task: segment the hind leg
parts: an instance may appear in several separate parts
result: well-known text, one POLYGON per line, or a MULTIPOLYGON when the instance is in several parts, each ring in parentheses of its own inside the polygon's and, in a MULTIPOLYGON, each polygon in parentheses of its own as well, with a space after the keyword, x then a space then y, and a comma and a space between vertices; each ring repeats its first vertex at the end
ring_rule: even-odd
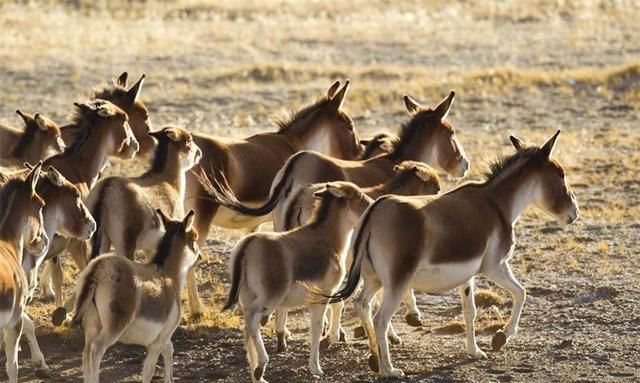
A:
POLYGON ((37 339, 35 335, 35 327, 30 317, 26 313, 22 313, 22 317, 24 333, 27 339, 29 344, 32 362, 34 366, 37 370, 36 374, 42 377, 48 375, 49 368, 45 361, 44 356, 39 346, 37 339))
POLYGON ((166 348, 166 344, 151 344, 147 349, 147 354, 144 361, 143 370, 142 383, 150 383, 153 377, 156 368, 156 364, 160 355, 164 350, 166 348))
POLYGON ((509 339, 516 334, 518 330, 518 326, 522 310, 526 297, 526 291, 513 275, 508 263, 500 263, 494 268, 485 271, 486 277, 511 293, 513 301, 512 311, 509 319, 503 330, 499 330, 494 336, 492 340, 492 348, 497 351, 508 342, 509 339))
POLYGON ((263 313, 258 309, 259 305, 255 302, 247 307, 243 305, 245 325, 245 336, 248 336, 250 343, 254 349, 252 351, 248 346, 247 349, 248 353, 253 351, 253 358, 250 357, 250 364, 253 359, 252 372, 252 380, 255 382, 266 382, 263 377, 269 359, 260 332, 260 323, 263 313))
POLYGON ((408 310, 407 315, 406 313, 405 319, 407 324, 413 327, 418 327, 422 326, 421 317, 420 312, 417 307, 415 295, 413 289, 408 289, 403 298, 403 300, 407 306, 408 310))
POLYGON ((370 350, 371 354, 369 358, 369 366, 374 372, 378 372, 378 346, 373 325, 371 312, 372 306, 372 302, 381 287, 380 281, 376 278, 364 278, 363 287, 359 294, 355 299, 355 307, 369 342, 370 350))
POLYGON ((286 327, 286 323, 288 312, 287 308, 283 307, 275 309, 275 323, 277 339, 277 348, 276 352, 286 352, 288 347, 287 341, 291 338, 286 327))
POLYGON ((5 346, 6 364, 6 372, 8 376, 8 383, 18 383, 18 359, 19 343, 22 332, 23 326, 22 316, 19 316, 15 322, 9 324, 3 329, 5 346))
POLYGON ((173 358, 174 348, 171 340, 169 340, 162 351, 163 364, 165 369, 165 373, 164 380, 165 383, 173 383, 173 358))
POLYGON ((467 354, 475 358, 486 358, 486 354, 477 346, 474 327, 474 322, 476 315, 476 308, 474 294, 474 278, 472 278, 457 289, 462 300, 463 315, 464 317, 467 341, 466 350, 467 354))
POLYGON ((396 285, 386 286, 383 291, 383 299, 380 307, 374 318, 374 324, 377 341, 378 344, 380 375, 384 377, 396 377, 405 375, 402 371, 393 367, 391 363, 387 339, 390 321, 393 315, 401 303, 403 295, 408 287, 408 282, 396 283, 396 285))
POLYGON ((55 267, 53 264, 55 257, 45 262, 40 279, 39 284, 40 285, 41 297, 46 300, 54 300, 55 296, 54 292, 52 288, 52 268, 55 267))
POLYGON ((55 298, 55 305, 58 307, 62 306, 63 302, 63 294, 62 290, 63 286, 63 271, 62 258, 58 256, 51 260, 51 280, 53 287, 55 298))
POLYGON ((205 308, 199 296, 198 291, 198 286, 196 273, 197 265, 195 265, 189 269, 187 276, 187 282, 188 298, 191 317, 197 318, 201 316, 204 312, 205 308))
POLYGON ((322 341, 320 345, 321 349, 326 349, 332 344, 336 343, 341 340, 345 340, 344 335, 344 331, 340 325, 340 321, 342 313, 344 306, 344 302, 339 302, 330 305, 330 315, 328 335, 322 341))
POLYGON ((323 372, 320 367, 319 360, 320 339, 322 335, 322 331, 324 326, 325 310, 326 312, 327 305, 314 304, 309 306, 311 321, 311 342, 309 362, 309 367, 312 375, 323 376, 323 372))

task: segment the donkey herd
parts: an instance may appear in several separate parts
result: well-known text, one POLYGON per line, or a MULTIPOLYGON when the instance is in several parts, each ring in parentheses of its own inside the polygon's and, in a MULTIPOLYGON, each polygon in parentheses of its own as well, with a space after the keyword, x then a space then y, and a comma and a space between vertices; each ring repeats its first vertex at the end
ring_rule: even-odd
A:
POLYGON ((19 341, 24 331, 37 372, 47 375, 48 368, 34 333, 34 324, 25 311, 38 286, 42 295, 55 298, 54 324, 81 324, 86 339, 82 357, 84 382, 99 382, 100 363, 107 349, 116 342, 147 346, 142 381, 150 383, 160 354, 164 360, 164 382, 173 382, 171 337, 182 319, 181 299, 186 286, 191 315, 201 315, 205 309, 199 297, 195 270, 211 225, 253 231, 237 243, 229 260, 231 284, 224 310, 237 305, 244 318, 244 340, 252 381, 263 383, 268 357, 260 331, 274 313, 278 352, 286 350, 290 335, 286 328, 287 309, 304 306, 310 311, 310 373, 320 376, 319 350, 346 339, 340 323, 344 302, 355 293, 354 304, 370 345, 369 367, 383 377, 404 375, 391 364, 388 342, 401 343, 390 322, 402 300, 408 305, 407 324, 422 325, 413 290, 436 294, 457 288, 461 297, 466 330, 466 352, 474 358, 487 357, 475 341, 474 277, 482 275, 512 293, 513 307, 508 323, 491 340, 496 352, 516 334, 526 294, 507 264, 515 244, 514 225, 527 206, 536 205, 563 223, 575 222, 580 212, 561 165, 551 157, 559 131, 541 146, 529 145, 511 135, 514 153, 494 161, 482 182, 468 182, 442 194, 436 168, 454 177, 464 177, 471 165, 447 115, 455 98, 453 91, 434 108, 423 106, 408 96, 403 97, 409 117, 396 134, 383 134, 362 141, 343 105, 350 84, 337 81, 316 102, 277 122, 279 130, 242 139, 216 137, 172 126, 152 131, 148 111, 140 97, 145 75, 129 88, 126 71, 111 83, 94 89, 88 100, 74 105, 68 125, 60 126, 39 113, 33 115, 17 110, 25 129, 0 126, 0 318, 9 382, 17 382, 19 341), (101 177, 111 158, 129 160, 136 156, 149 157, 148 170, 141 175, 101 177), (61 256, 68 253, 81 270, 73 296, 63 300, 61 256), (258 231, 259 225, 272 220, 274 232, 258 231), (145 264, 134 261, 137 252, 145 253, 145 264))

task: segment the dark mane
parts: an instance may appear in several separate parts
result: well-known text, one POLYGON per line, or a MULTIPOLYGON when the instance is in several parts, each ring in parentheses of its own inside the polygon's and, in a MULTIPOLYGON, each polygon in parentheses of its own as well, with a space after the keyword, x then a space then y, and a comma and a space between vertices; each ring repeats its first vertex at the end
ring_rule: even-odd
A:
POLYGON ((91 99, 102 99, 111 101, 123 97, 127 93, 127 89, 120 85, 104 83, 97 86, 92 89, 91 99))
POLYGON ((489 164, 489 169, 484 173, 485 181, 489 182, 495 179, 507 169, 509 168, 521 159, 529 158, 535 155, 540 150, 536 147, 528 147, 520 150, 513 154, 509 155, 498 156, 494 161, 489 164))
POLYGON ((154 152, 153 158, 150 169, 142 175, 144 176, 142 177, 152 174, 162 173, 166 166, 169 148, 170 140, 165 133, 159 137, 155 136, 158 142, 154 152))
POLYGON ((9 211, 8 209, 9 197, 18 187, 23 182, 21 178, 9 178, 4 185, 0 186, 0 225, 2 225, 5 218, 9 211))
MULTIPOLYGON (((433 119, 434 115, 432 110, 422 110, 413 116, 409 121, 402 124, 401 129, 398 135, 399 139, 393 151, 387 155, 389 159, 395 160, 400 158, 404 153, 409 145, 413 140, 419 130, 422 129, 428 119, 433 119)), ((438 121, 434 119, 432 123, 438 121)))
POLYGON ((316 227, 326 221, 329 216, 332 204, 336 202, 337 198, 329 193, 330 192, 325 191, 318 196, 314 196, 315 199, 313 211, 310 218, 309 217, 308 225, 316 227))
POLYGON ((376 150, 380 149, 380 145, 381 145, 383 141, 387 140, 393 145, 394 149, 398 144, 398 137, 394 137, 391 135, 384 133, 379 133, 369 140, 365 147, 363 154, 358 158, 361 160, 365 160, 370 159, 376 150))
POLYGON ((63 153, 56 156, 66 155, 66 154, 78 152, 86 142, 90 136, 92 127, 95 123, 95 117, 92 113, 84 111, 79 107, 74 106, 74 109, 70 116, 70 122, 65 129, 70 129, 72 132, 73 141, 67 147, 63 153))
POLYGON ((413 179, 415 176, 415 170, 411 168, 407 169, 404 169, 398 173, 393 177, 386 182, 382 186, 387 193, 384 194, 394 194, 393 192, 398 190, 402 188, 407 184, 409 180, 413 179))
POLYGON ((158 245, 157 249, 150 263, 162 267, 171 254, 175 237, 180 234, 181 228, 182 226, 179 224, 171 224, 170 227, 166 228, 166 231, 158 245))
POLYGON ((318 110, 323 108, 330 102, 329 98, 325 96, 319 99, 313 103, 306 106, 302 108, 295 112, 291 112, 287 114, 283 115, 277 115, 272 117, 272 121, 279 127, 278 132, 281 133, 286 133, 294 126, 296 122, 302 120, 318 110))

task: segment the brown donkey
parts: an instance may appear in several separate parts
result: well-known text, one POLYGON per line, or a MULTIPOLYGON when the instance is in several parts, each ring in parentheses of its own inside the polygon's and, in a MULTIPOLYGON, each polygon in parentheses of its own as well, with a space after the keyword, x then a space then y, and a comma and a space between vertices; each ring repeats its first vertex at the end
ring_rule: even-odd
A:
POLYGON ((369 338, 371 353, 369 365, 383 376, 402 376, 402 371, 392 366, 386 337, 390 321, 408 287, 431 293, 441 293, 457 287, 461 296, 467 336, 467 353, 473 357, 485 357, 485 353, 477 346, 473 324, 476 313, 474 298, 474 276, 484 276, 510 292, 514 301, 511 315, 504 329, 494 335, 492 345, 497 351, 516 333, 525 298, 525 290, 514 277, 508 264, 515 244, 514 226, 522 212, 530 205, 537 205, 565 224, 574 222, 579 214, 577 202, 565 178, 565 173, 561 165, 550 158, 559 130, 542 146, 526 147, 518 138, 510 137, 518 152, 494 163, 485 182, 466 184, 439 197, 385 197, 376 201, 362 217, 355 231, 351 250, 354 258, 346 286, 329 298, 330 303, 342 300, 354 293, 362 275, 364 283, 362 291, 356 299, 356 307, 369 338), (371 316, 371 300, 382 287, 383 291, 382 303, 373 320, 371 316))
MULTIPOLYGON (((138 155, 143 155, 151 151, 154 146, 154 140, 147 135, 151 130, 151 125, 148 110, 145 104, 140 100, 140 96, 145 78, 144 73, 137 82, 127 89, 128 72, 123 72, 120 76, 112 81, 112 84, 105 84, 97 86, 93 89, 89 99, 94 100, 99 99, 109 101, 123 110, 128 115, 128 122, 135 137, 139 145, 138 155)), ((74 140, 76 133, 73 129, 66 129, 72 126, 67 125, 62 127, 64 142, 70 143, 74 140)))
POLYGON ((26 128, 23 130, 16 129, 8 126, 0 125, 0 158, 13 160, 22 165, 23 162, 37 162, 64 151, 65 145, 62 139, 60 128, 52 121, 38 113, 32 116, 25 113, 20 110, 15 111, 23 119, 26 128))
MULTIPOLYGON (((193 134, 196 143, 204 154, 199 166, 206 172, 208 177, 217 182, 226 179, 237 198, 246 203, 261 203, 268 197, 271 184, 277 172, 292 154, 305 149, 314 149, 340 158, 351 159, 357 158, 361 154, 362 150, 352 119, 342 108, 349 85, 349 81, 340 89, 340 82, 336 81, 329 89, 326 95, 311 105, 303 108, 285 120, 275 121, 280 128, 277 132, 256 134, 245 139, 216 138, 200 133, 193 134)), ((262 217, 246 216, 224 208, 211 199, 207 192, 201 185, 197 176, 190 174, 187 178, 187 189, 184 208, 196 210, 196 228, 200 234, 200 244, 205 242, 211 224, 229 228, 244 228, 253 229, 267 220, 262 217)), ((190 301, 191 313, 197 315, 203 311, 202 304, 198 301, 190 301)), ((195 282, 190 283, 190 296, 194 296, 191 287, 195 282)), ((190 275, 189 280, 194 281, 194 277, 190 275)))
POLYGON ((358 161, 342 160, 311 151, 300 152, 290 157, 274 179, 268 200, 261 206, 253 208, 244 205, 225 187, 224 183, 203 182, 203 187, 210 186, 207 191, 219 204, 242 214, 265 217, 273 210, 274 227, 283 227, 282 223, 277 220, 285 215, 281 212, 289 191, 299 186, 313 183, 333 181, 350 181, 361 187, 367 187, 384 183, 394 175, 393 170, 395 165, 407 160, 420 161, 437 166, 455 176, 463 176, 469 168, 469 163, 462 147, 456 139, 452 125, 445 119, 454 99, 454 91, 434 109, 424 108, 405 95, 405 103, 409 112, 414 115, 409 122, 402 127, 399 140, 391 153, 383 154, 368 160, 358 161))
POLYGON ((172 364, 173 348, 171 338, 181 319, 181 297, 187 272, 198 260, 200 252, 197 242, 197 233, 193 228, 194 211, 190 211, 182 221, 173 221, 157 209, 158 218, 164 234, 149 264, 141 264, 114 254, 100 256, 92 261, 80 275, 76 289, 75 323, 81 322, 85 335, 85 345, 83 353, 83 367, 84 381, 88 383, 99 383, 100 362, 107 349, 116 342, 147 346, 147 355, 144 362, 142 383, 151 382, 159 355, 162 354, 165 372, 164 382, 173 382, 172 364))
POLYGON ((18 383, 18 350, 23 328, 30 342, 32 359, 38 370, 49 370, 35 338, 33 322, 24 311, 26 304, 28 292, 28 284, 27 277, 21 265, 23 250, 40 255, 45 253, 48 246, 49 241, 43 228, 43 219, 42 210, 45 202, 37 195, 36 190, 42 164, 41 161, 29 174, 25 180, 18 178, 9 179, 2 187, 0 194, 0 324, 4 337, 4 344, 6 359, 6 369, 9 383, 18 383))
MULTIPOLYGON (((307 306, 307 283, 325 293, 335 291, 340 285, 345 275, 345 248, 349 233, 359 217, 372 201, 353 184, 346 182, 334 182, 326 185, 324 189, 314 193, 319 201, 311 222, 294 230, 282 233, 254 233, 241 240, 233 250, 230 262, 232 283, 225 309, 229 309, 239 302, 243 311, 245 344, 252 380, 256 382, 265 382, 263 376, 268 359, 260 332, 260 320, 278 307, 307 306)), ((311 316, 311 347, 309 367, 313 375, 323 375, 319 363, 319 348, 326 308, 326 303, 308 305, 311 316)))

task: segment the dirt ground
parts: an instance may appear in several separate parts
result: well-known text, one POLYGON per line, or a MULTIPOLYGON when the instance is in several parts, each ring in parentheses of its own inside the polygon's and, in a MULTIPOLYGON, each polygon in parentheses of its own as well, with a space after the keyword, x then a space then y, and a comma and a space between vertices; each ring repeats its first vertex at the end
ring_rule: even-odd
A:
MULTIPOLYGON (((404 324, 402 307, 393 322, 404 344, 390 346, 395 366, 404 370, 406 382, 628 382, 640 380, 640 302, 637 243, 640 239, 640 107, 640 8, 632 2, 580 1, 486 1, 435 1, 424 4, 412 1, 261 2, 246 0, 225 4, 181 0, 162 3, 79 1, 0 3, 0 122, 17 125, 13 110, 39 111, 62 123, 75 101, 83 98, 91 87, 126 70, 134 77, 148 74, 142 96, 150 109, 154 127, 175 124, 223 136, 241 137, 275 128, 268 118, 274 113, 291 110, 313 100, 335 80, 350 78, 353 84, 345 103, 362 137, 396 129, 408 118, 400 99, 403 92, 431 105, 455 88, 457 97, 449 117, 472 163, 472 172, 462 182, 443 177, 447 190, 464 181, 480 179, 486 164, 498 155, 510 152, 509 133, 539 143, 559 128, 563 129, 554 156, 564 165, 581 208, 582 217, 573 225, 563 227, 532 207, 516 224, 517 244, 511 265, 528 294, 518 333, 506 347, 482 361, 466 357, 460 302, 456 291, 440 296, 418 295, 424 326, 417 329, 404 324)), ((174 336, 176 381, 185 382, 250 382, 241 333, 242 318, 219 311, 228 287, 226 256, 243 233, 214 229, 205 250, 210 259, 200 267, 201 291, 210 310, 199 323, 186 318, 174 336)), ((365 339, 352 339, 357 320, 349 302, 344 316, 349 342, 332 346, 321 354, 324 377, 311 377, 308 368, 308 316, 302 309, 289 317, 294 338, 287 353, 277 354, 271 328, 264 331, 270 361, 264 378, 272 382, 357 382, 380 381, 367 367, 368 347, 365 339)), ((80 382, 82 335, 78 328, 53 329, 49 320, 53 305, 38 299, 28 308, 37 325, 38 339, 51 369, 51 378, 37 378, 29 364, 26 343, 20 355, 20 382, 80 382)), ((511 299, 507 292, 479 279, 483 292, 476 325, 481 349, 490 350, 491 336, 510 313, 511 299)), ((145 350, 119 344, 108 351, 102 365, 102 381, 139 382, 145 350)), ((111 171, 117 174, 137 174, 145 167, 144 160, 133 166, 116 162, 111 171)), ((69 295, 77 269, 67 259, 65 292, 69 295)), ((163 367, 158 367, 155 381, 162 381, 163 367)))

